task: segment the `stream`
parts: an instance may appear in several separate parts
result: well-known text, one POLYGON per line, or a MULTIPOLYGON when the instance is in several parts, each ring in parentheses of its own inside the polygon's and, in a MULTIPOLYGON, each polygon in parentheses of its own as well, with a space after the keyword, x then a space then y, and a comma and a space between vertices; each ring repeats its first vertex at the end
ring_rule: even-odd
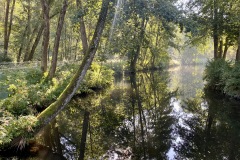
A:
POLYGON ((137 73, 136 75, 126 75, 115 77, 114 85, 99 93, 95 93, 72 100, 68 107, 60 113, 57 118, 38 135, 36 136, 37 142, 49 148, 53 152, 40 155, 46 159, 53 159, 54 155, 63 159, 75 160, 76 159, 143 159, 176 160, 188 159, 231 160, 240 159, 240 102, 229 99, 220 94, 210 91, 204 90, 203 74, 204 66, 198 65, 194 66, 185 66, 173 67, 164 71, 153 71, 137 73))

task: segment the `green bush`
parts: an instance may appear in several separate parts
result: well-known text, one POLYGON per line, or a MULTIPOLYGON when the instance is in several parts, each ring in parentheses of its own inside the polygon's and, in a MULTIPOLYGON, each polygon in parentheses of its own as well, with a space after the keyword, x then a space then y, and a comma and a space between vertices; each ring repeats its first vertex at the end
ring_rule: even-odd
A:
POLYGON ((227 73, 231 71, 231 63, 222 59, 217 59, 219 60, 212 60, 207 63, 204 73, 204 81, 205 79, 207 83, 206 85, 207 87, 212 89, 224 91, 223 90, 226 84, 226 79, 227 79, 224 73, 227 73))
POLYGON ((233 67, 233 69, 228 72, 227 71, 224 75, 226 83, 224 88, 224 92, 228 95, 231 95, 229 96, 240 98, 240 62, 236 63, 233 67))
MULTIPOLYGON (((18 71, 14 71, 3 73, 7 75, 5 79, 4 83, 10 96, 0 101, 0 108, 4 109, 9 112, 15 116, 24 115, 32 115, 37 111, 34 111, 36 105, 44 109, 46 107, 54 101, 55 101, 69 83, 73 76, 78 66, 74 64, 67 64, 63 66, 58 68, 57 67, 56 77, 51 80, 46 79, 47 76, 42 76, 40 69, 31 69, 18 71)), ((108 86, 113 82, 113 71, 105 66, 102 66, 96 63, 93 63, 85 78, 83 83, 78 91, 79 93, 84 92, 90 92, 94 89, 106 88, 108 86)))
POLYGON ((8 57, 4 57, 3 53, 1 54, 0 55, 0 62, 12 62, 12 59, 11 58, 7 56, 8 57))
MULTIPOLYGON (((5 146, 3 145, 7 144, 20 135, 24 135, 24 138, 31 138, 33 133, 34 128, 36 128, 38 124, 38 121, 36 117, 34 116, 29 115, 27 116, 20 116, 17 118, 15 117, 10 113, 6 111, 0 110, 0 147, 5 146)), ((24 145, 23 143, 22 145, 24 145)), ((21 147, 20 145, 19 147, 21 147)))
POLYGON ((89 87, 87 88, 105 88, 110 84, 113 82, 113 74, 114 72, 112 70, 105 66, 100 65, 96 63, 93 63, 85 78, 85 85, 89 87))

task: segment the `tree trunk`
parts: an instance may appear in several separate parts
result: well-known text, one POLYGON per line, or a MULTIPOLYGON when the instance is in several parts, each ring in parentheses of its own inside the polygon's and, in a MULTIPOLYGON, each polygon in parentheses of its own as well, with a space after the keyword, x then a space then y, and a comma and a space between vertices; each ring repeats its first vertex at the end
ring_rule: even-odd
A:
POLYGON ((4 29, 4 57, 6 57, 8 53, 8 41, 9 43, 8 34, 8 24, 9 14, 10 0, 7 0, 6 8, 5 13, 4 29))
POLYGON ((29 37, 28 42, 26 45, 27 47, 25 53, 23 62, 24 61, 28 61, 30 55, 31 49, 31 45, 33 41, 36 34, 38 34, 38 26, 35 26, 35 27, 32 32, 33 33, 29 33, 32 31, 28 31, 28 35, 32 34, 31 35, 30 37, 28 36, 29 37))
POLYGON ((218 57, 218 37, 217 33, 214 33, 213 39, 214 41, 214 59, 217 59, 218 57))
POLYGON ((104 27, 108 9, 108 7, 110 0, 103 0, 102 5, 101 11, 100 12, 99 17, 93 37, 87 52, 83 59, 82 63, 74 76, 69 84, 58 98, 58 99, 42 112, 38 115, 38 118, 42 126, 48 123, 52 120, 52 119, 56 117, 61 110, 68 104, 75 93, 79 86, 82 82, 85 75, 92 62, 98 47, 99 43, 104 27))
POLYGON ((224 41, 220 40, 219 51, 218 58, 223 58, 223 42, 224 41))
POLYGON ((239 62, 240 60, 240 28, 239 30, 238 43, 238 47, 236 55, 236 61, 239 62))
POLYGON ((229 47, 228 42, 229 44, 229 40, 227 36, 226 38, 224 47, 223 56, 224 61, 226 58, 227 52, 229 47))
MULTIPOLYGON (((84 56, 86 53, 88 48, 88 44, 86 30, 84 21, 83 16, 82 14, 80 17, 80 32, 81 38, 83 49, 84 56)), ((81 0, 76 0, 77 6, 80 11, 83 11, 83 8, 81 0)))
POLYGON ((27 24, 24 30, 23 35, 21 37, 21 44, 19 48, 19 51, 17 57, 17 62, 20 62, 23 48, 24 48, 25 42, 25 38, 27 33, 28 27, 28 26, 27 24))
POLYGON ((85 109, 83 124, 82 133, 80 147, 80 154, 78 160, 84 160, 85 147, 86 145, 87 134, 89 123, 89 117, 90 113, 86 110, 85 109))
POLYGON ((41 0, 42 9, 44 20, 45 28, 44 26, 43 42, 42 56, 41 63, 41 68, 42 72, 46 72, 47 70, 47 58, 48 54, 49 38, 50 30, 49 13, 49 6, 46 0, 41 0))
POLYGON ((219 41, 218 28, 218 15, 217 17, 218 13, 218 9, 216 0, 214 0, 214 6, 213 21, 213 33, 214 49, 214 59, 217 59, 218 57, 218 45, 219 41))
POLYGON ((8 50, 8 46, 10 38, 10 36, 12 28, 13 14, 13 13, 15 6, 15 0, 13 0, 12 5, 11 12, 10 13, 10 17, 8 30, 7 41, 7 52, 8 50))
POLYGON ((37 36, 34 42, 28 57, 27 61, 32 61, 33 60, 33 56, 38 45, 42 35, 44 28, 44 24, 42 24, 39 29, 38 32, 37 36))
POLYGON ((55 38, 53 51, 52 58, 51 66, 49 71, 49 75, 48 75, 51 80, 54 77, 57 65, 57 63, 58 53, 60 40, 62 28, 63 28, 64 19, 68 5, 68 0, 64 0, 63 5, 61 12, 59 16, 58 24, 56 33, 56 37, 55 38))
POLYGON ((139 43, 138 43, 136 48, 137 48, 135 53, 134 54, 132 60, 131 58, 130 66, 130 70, 131 72, 135 72, 136 70, 136 68, 137 60, 140 54, 141 47, 142 41, 144 37, 145 29, 146 25, 145 24, 145 19, 143 19, 141 25, 141 29, 139 39, 139 43))
POLYGON ((27 40, 25 53, 23 61, 26 61, 28 57, 30 52, 31 44, 34 38, 34 36, 37 30, 37 26, 35 27, 33 33, 32 31, 31 18, 32 20, 31 11, 31 0, 26 1, 28 2, 26 9, 27 11, 27 22, 28 28, 26 38, 27 36, 27 40))

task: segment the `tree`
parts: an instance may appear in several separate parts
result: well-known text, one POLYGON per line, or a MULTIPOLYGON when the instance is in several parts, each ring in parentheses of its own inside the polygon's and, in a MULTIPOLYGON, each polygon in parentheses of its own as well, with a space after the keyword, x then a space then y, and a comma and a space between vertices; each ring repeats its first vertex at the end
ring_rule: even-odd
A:
POLYGON ((58 53, 60 40, 62 28, 63 28, 64 19, 68 5, 68 0, 64 0, 63 2, 63 6, 59 16, 58 24, 55 38, 53 50, 51 65, 49 72, 49 75, 48 75, 50 79, 53 78, 56 70, 57 64, 58 53))
POLYGON ((84 15, 83 10, 84 12, 81 0, 76 0, 77 7, 80 11, 82 13, 79 18, 80 26, 80 32, 82 44, 83 49, 83 53, 86 54, 88 48, 88 44, 86 30, 84 21, 83 17, 84 15))
POLYGON ((225 59, 227 54, 227 51, 229 47, 234 45, 237 40, 238 34, 239 18, 238 20, 239 11, 235 8, 239 8, 239 1, 229 0, 225 1, 221 0, 209 0, 205 1, 195 0, 193 1, 189 1, 188 5, 189 7, 189 12, 187 15, 194 26, 189 25, 188 29, 191 31, 195 30, 195 34, 193 31, 192 33, 196 39, 197 36, 200 39, 210 36, 212 37, 214 46, 214 59, 222 58, 225 59))
POLYGON ((10 36, 12 27, 13 16, 13 12, 15 7, 15 0, 12 1, 12 5, 10 15, 10 21, 9 19, 9 15, 10 1, 12 0, 7 0, 6 5, 5 15, 4 26, 4 57, 6 57, 8 53, 9 41, 10 36))
POLYGON ((49 20, 50 22, 49 14, 50 10, 48 1, 46 0, 41 0, 42 9, 44 20, 44 26, 43 41, 42 57, 41 60, 41 70, 44 72, 48 71, 47 70, 47 60, 48 52, 49 40, 50 28, 50 24, 49 20))
POLYGON ((236 55, 236 61, 240 61, 240 28, 239 30, 238 43, 238 47, 236 55))
POLYGON ((104 27, 105 21, 107 16, 108 8, 110 0, 103 0, 102 5, 101 11, 100 11, 98 20, 95 31, 88 49, 86 54, 81 64, 73 78, 70 83, 58 98, 58 99, 42 112, 38 115, 38 119, 40 120, 42 125, 49 123, 54 117, 56 117, 59 112, 68 104, 82 82, 85 75, 93 60, 99 44, 100 40, 104 27))

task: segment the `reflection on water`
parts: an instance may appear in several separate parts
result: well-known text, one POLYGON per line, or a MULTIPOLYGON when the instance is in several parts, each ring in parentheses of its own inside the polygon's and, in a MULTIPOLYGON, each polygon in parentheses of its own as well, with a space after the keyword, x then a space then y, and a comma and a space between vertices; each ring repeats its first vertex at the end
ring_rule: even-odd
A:
POLYGON ((62 155, 68 159, 109 159, 137 159, 207 159, 211 160, 216 159, 240 159, 240 115, 239 102, 227 99, 216 94, 203 90, 202 74, 203 70, 202 66, 190 66, 186 67, 173 68, 168 71, 162 72, 157 71, 153 72, 139 73, 135 75, 125 76, 116 79, 115 84, 107 90, 99 94, 93 94, 85 98, 74 99, 67 109, 62 112, 54 122, 44 130, 42 136, 38 136, 39 143, 47 145, 56 153, 62 155), (90 114, 86 119, 86 113, 90 114))

